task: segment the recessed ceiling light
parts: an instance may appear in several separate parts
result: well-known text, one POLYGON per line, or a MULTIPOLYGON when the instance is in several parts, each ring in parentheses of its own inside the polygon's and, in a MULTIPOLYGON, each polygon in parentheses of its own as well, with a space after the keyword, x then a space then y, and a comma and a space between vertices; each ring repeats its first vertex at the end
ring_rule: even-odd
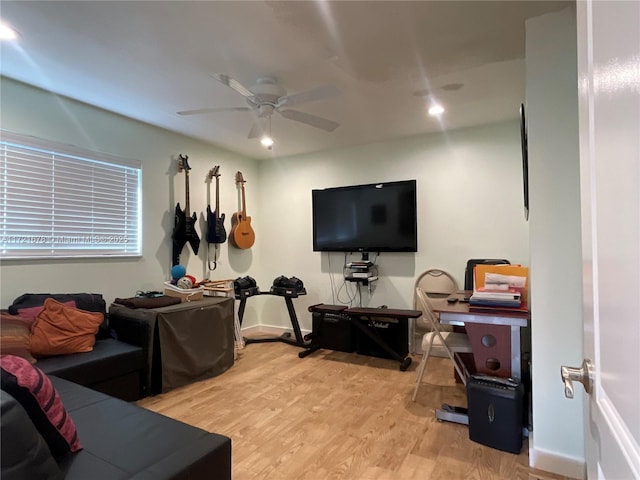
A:
POLYGON ((18 36, 17 32, 10 26, 4 22, 0 22, 0 40, 15 40, 18 36))
POLYGON ((445 110, 444 107, 438 104, 433 104, 428 110, 429 115, 433 116, 437 116, 442 114, 445 110))

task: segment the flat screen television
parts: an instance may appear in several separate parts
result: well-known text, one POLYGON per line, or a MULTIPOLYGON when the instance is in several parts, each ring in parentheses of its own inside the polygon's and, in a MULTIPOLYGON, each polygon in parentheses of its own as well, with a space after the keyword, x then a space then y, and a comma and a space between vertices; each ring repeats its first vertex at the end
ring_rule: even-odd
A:
POLYGON ((417 252, 417 237, 416 180, 401 181, 312 190, 313 251, 370 252, 417 252))

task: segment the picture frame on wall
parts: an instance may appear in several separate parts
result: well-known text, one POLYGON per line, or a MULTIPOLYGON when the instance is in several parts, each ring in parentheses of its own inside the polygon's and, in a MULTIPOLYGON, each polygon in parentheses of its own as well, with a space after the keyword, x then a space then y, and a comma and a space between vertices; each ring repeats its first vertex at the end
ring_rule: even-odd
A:
POLYGON ((525 220, 528 220, 529 216, 529 193, 528 170, 528 147, 527 128, 525 110, 525 104, 520 104, 520 125, 521 141, 522 159, 523 181, 524 211, 525 220))

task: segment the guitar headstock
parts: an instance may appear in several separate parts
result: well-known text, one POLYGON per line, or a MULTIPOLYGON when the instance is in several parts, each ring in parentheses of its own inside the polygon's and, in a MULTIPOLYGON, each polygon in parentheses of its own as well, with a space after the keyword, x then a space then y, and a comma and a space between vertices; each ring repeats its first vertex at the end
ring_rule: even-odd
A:
POLYGON ((186 155, 179 154, 178 163, 178 169, 181 173, 184 169, 188 174, 188 171, 192 169, 191 168, 188 163, 188 156, 186 155))
POLYGON ((214 168, 210 169, 210 170, 207 176, 207 178, 210 182, 215 176, 216 178, 220 176, 219 170, 219 166, 217 164, 214 168))
POLYGON ((239 170, 236 174, 235 179, 236 183, 243 184, 246 182, 243 177, 242 173, 239 170))

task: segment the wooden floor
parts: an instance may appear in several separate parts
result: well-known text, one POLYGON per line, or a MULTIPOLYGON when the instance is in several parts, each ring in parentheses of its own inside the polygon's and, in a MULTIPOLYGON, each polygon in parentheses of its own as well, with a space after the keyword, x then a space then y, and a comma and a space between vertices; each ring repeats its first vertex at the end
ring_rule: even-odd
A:
POLYGON ((434 409, 444 403, 465 406, 466 400, 463 387, 455 384, 450 363, 444 359, 430 359, 424 383, 414 404, 411 399, 418 357, 407 372, 400 372, 396 361, 331 351, 319 351, 304 359, 298 359, 299 348, 279 342, 251 344, 241 351, 233 367, 220 376, 139 401, 138 405, 212 432, 232 437, 233 480, 342 479, 375 480, 450 479, 561 479, 566 478, 528 468, 527 442, 520 456, 499 451, 468 440, 468 427, 434 420, 434 409))

